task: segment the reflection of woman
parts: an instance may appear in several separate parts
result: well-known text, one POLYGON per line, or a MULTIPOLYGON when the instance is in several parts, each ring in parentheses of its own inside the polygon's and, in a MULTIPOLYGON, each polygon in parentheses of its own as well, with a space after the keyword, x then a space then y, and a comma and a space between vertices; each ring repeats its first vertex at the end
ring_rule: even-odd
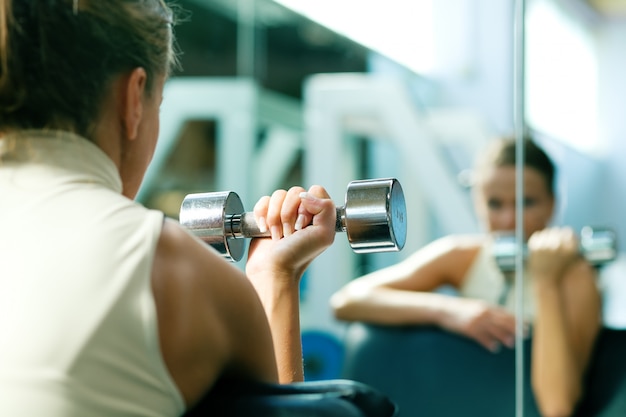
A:
POLYGON ((175 222, 133 201, 155 149, 164 84, 174 60, 172 29, 174 18, 163 0, 1 0, 0 13, 0 416, 179 416, 202 397, 222 376, 268 382, 303 380, 298 313, 299 280, 309 263, 334 241, 336 209, 323 187, 281 189, 258 202, 254 212, 260 227, 270 230, 273 238, 252 239, 245 274, 175 222))
MULTIPOLYGON (((473 194, 477 213, 489 233, 481 235, 452 235, 441 238, 419 250, 402 262, 355 279, 332 296, 331 303, 337 318, 346 321, 360 321, 389 325, 434 325, 473 339, 488 349, 495 351, 501 346, 514 347, 515 333, 515 289, 511 279, 500 272, 491 254, 494 232, 515 231, 515 140, 503 139, 495 142, 483 156, 477 168, 473 194), (461 298, 432 291, 443 285, 451 285, 459 291, 461 298)), ((600 326, 600 298, 596 283, 595 270, 579 255, 577 238, 570 228, 547 227, 554 211, 555 201, 553 188, 554 166, 546 154, 530 139, 524 142, 524 231, 529 251, 526 267, 524 317, 533 333, 532 382, 539 408, 545 416, 569 416, 581 397, 583 376, 600 326)))

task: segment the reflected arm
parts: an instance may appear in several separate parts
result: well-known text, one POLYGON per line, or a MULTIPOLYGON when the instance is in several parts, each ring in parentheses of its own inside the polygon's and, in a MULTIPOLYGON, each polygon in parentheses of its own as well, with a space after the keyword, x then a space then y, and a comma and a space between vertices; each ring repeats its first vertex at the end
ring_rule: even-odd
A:
POLYGON ((601 308, 600 297, 596 282, 596 273, 585 261, 581 260, 570 267, 560 282, 535 276, 534 291, 537 302, 537 317, 533 331, 533 342, 532 383, 539 408, 546 417, 571 415, 582 396, 584 377, 601 323, 601 308))
POLYGON ((446 306, 454 302, 449 296, 433 293, 435 289, 446 284, 458 287, 477 252, 476 247, 459 249, 456 237, 446 237, 429 244, 400 263, 381 269, 353 280, 334 294, 331 299, 331 306, 337 319, 348 321, 362 321, 376 324, 397 325, 440 325, 446 306))

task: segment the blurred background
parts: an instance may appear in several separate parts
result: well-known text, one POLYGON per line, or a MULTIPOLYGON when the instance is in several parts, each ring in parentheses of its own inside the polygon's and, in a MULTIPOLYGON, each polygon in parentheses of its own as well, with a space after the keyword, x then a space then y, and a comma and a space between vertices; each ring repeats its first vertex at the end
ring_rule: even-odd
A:
MULTIPOLYGON (((239 194, 248 212, 260 196, 293 185, 323 184, 337 203, 342 206, 348 182, 355 179, 394 177, 402 184, 407 206, 408 235, 404 250, 390 253, 354 254, 344 236, 338 235, 335 244, 310 267, 302 282, 302 321, 307 379, 337 378, 341 365, 343 325, 332 318, 327 302, 331 294, 352 278, 397 261, 428 242, 446 233, 477 231, 466 179, 477 152, 493 137, 514 132, 514 100, 524 97, 525 122, 558 165, 559 208, 554 222, 580 229, 586 225, 609 227, 617 231, 618 243, 626 241, 626 84, 626 0, 526 0, 523 68, 515 67, 515 2, 511 0, 313 0, 177 0, 186 20, 176 27, 182 67, 167 83, 161 114, 161 133, 154 159, 138 196, 139 201, 177 219, 182 200, 188 193, 233 190, 239 194), (515 91, 515 71, 524 72, 524 91, 515 91)), ((602 270, 601 283, 605 296, 605 320, 610 327, 626 327, 626 263, 621 246, 619 258, 602 270)))

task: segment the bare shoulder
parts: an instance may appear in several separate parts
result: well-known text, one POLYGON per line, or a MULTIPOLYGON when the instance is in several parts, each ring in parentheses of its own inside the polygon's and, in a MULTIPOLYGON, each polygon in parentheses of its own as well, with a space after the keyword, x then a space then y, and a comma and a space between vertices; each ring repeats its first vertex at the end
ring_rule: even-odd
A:
POLYGON ((459 234, 455 235, 447 235, 437 240, 438 244, 450 251, 463 252, 468 251, 470 252, 479 250, 487 241, 487 236, 482 234, 459 234))
POLYGON ((169 219, 165 222, 157 247, 152 274, 152 287, 158 315, 160 343, 165 362, 187 401, 192 402, 205 392, 217 377, 231 368, 248 362, 250 373, 260 377, 272 374, 271 364, 265 370, 255 362, 257 357, 272 357, 269 329, 256 293, 243 272, 221 258, 219 254, 195 237, 173 220, 169 219), (248 336, 258 338, 261 351, 257 354, 241 351, 239 346, 246 346, 248 336), (264 353, 262 345, 267 346, 264 353))
POLYGON ((422 250, 429 252, 431 257, 439 259, 439 262, 448 264, 452 263, 462 267, 469 266, 473 261, 478 253, 487 241, 485 235, 473 234, 465 235, 451 235, 445 236, 434 241, 422 250))
POLYGON ((216 251, 192 235, 175 221, 168 219, 164 225, 157 249, 152 277, 154 292, 158 297, 157 302, 161 301, 166 305, 173 304, 176 308, 170 315, 189 313, 195 315, 202 311, 216 317, 220 317, 219 313, 228 311, 232 306, 242 302, 251 307, 251 312, 257 313, 256 307, 260 307, 260 302, 254 289, 243 272, 233 264, 224 260, 216 251))
POLYGON ((170 290, 178 290, 193 289, 195 294, 197 289, 214 287, 218 290, 232 284, 236 286, 239 281, 242 285, 246 280, 244 274, 232 265, 224 261, 218 253, 193 236, 176 222, 166 218, 158 244, 154 263, 153 278, 156 290, 161 286, 166 287, 170 290), (205 279, 211 277, 214 279, 205 279))
POLYGON ((478 234, 468 234, 466 235, 452 235, 442 238, 442 244, 444 250, 441 256, 441 260, 442 264, 447 265, 448 271, 448 282, 458 288, 462 285, 462 282, 470 268, 487 241, 487 236, 478 234))

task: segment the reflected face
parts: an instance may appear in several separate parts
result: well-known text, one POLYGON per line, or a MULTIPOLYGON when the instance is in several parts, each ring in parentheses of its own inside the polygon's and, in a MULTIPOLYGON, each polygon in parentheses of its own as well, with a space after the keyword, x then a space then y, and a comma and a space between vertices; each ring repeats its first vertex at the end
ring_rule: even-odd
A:
MULTIPOLYGON (((516 205, 516 190, 515 186, 516 170, 514 166, 493 167, 483 172, 474 190, 474 198, 476 210, 480 220, 489 232, 514 232, 516 225, 515 213, 516 205)), ((554 197, 550 192, 544 176, 537 170, 527 166, 524 170, 524 205, 523 226, 526 239, 535 232, 548 226, 553 214, 554 206, 554 197)))

